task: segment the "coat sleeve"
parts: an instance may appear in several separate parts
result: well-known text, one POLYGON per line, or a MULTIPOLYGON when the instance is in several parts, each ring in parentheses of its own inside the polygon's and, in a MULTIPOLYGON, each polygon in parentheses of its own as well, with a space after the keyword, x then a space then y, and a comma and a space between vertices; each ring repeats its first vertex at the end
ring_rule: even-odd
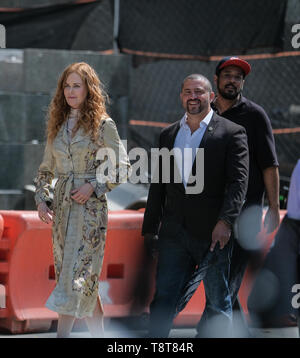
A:
POLYGON ((244 202, 247 190, 248 184, 249 161, 249 157, 247 140, 247 136, 244 128, 241 127, 234 132, 229 141, 226 158, 226 187, 224 200, 219 219, 223 220, 232 226, 239 215, 244 202))
POLYGON ((103 135, 104 147, 99 149, 97 155, 97 159, 99 160, 99 164, 96 170, 96 179, 88 181, 94 188, 96 196, 98 197, 110 191, 120 184, 122 183, 126 183, 131 171, 131 165, 125 148, 119 136, 115 122, 110 118, 105 120, 103 135))
POLYGON ((54 177, 55 163, 55 159, 52 152, 52 145, 47 142, 45 149, 43 158, 42 162, 39 167, 37 175, 34 179, 35 187, 36 185, 35 197, 35 201, 37 206, 42 202, 46 202, 49 207, 52 203, 51 190, 51 184, 54 177))
MULTIPOLYGON (((143 223, 142 230, 142 235, 145 235, 146 233, 157 234, 159 230, 159 226, 162 218, 165 204, 166 192, 166 185, 162 179, 162 164, 159 158, 156 164, 154 175, 158 180, 152 181, 149 190, 146 208, 145 210, 143 223)), ((162 135, 160 135, 159 142, 159 149, 163 148, 162 147, 162 135)))

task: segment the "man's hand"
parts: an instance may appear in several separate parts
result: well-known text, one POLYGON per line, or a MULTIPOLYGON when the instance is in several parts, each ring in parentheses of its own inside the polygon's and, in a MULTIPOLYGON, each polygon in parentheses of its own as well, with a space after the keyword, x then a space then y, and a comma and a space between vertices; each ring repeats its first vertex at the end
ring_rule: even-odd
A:
POLYGON ((154 234, 150 233, 146 233, 144 236, 144 245, 147 252, 154 258, 156 257, 158 250, 158 236, 154 234))
POLYGON ((83 204, 89 199, 92 194, 94 190, 93 186, 89 183, 85 183, 85 184, 76 189, 72 190, 71 193, 71 198, 74 200, 79 204, 83 204))
POLYGON ((212 242, 210 247, 210 251, 213 251, 217 242, 219 242, 220 248, 222 250, 229 240, 231 235, 231 229, 229 225, 222 220, 219 220, 216 225, 213 231, 212 236, 212 242))
POLYGON ((280 222, 280 214, 279 207, 269 207, 266 213, 264 221, 264 227, 267 228, 267 233, 270 233, 274 231, 278 226, 280 222))

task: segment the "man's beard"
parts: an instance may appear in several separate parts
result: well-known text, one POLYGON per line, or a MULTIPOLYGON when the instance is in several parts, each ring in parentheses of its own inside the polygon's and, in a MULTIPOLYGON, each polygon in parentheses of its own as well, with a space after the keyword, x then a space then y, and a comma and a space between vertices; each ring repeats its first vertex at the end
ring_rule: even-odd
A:
POLYGON ((187 103, 187 112, 190 114, 198 114, 202 112, 203 111, 203 107, 200 100, 189 100, 187 103), (197 107, 196 105, 189 105, 189 103, 190 101, 195 102, 197 101, 198 103, 197 107))
POLYGON ((243 89, 237 90, 237 89, 234 85, 230 84, 226 85, 225 88, 226 90, 226 87, 228 88, 230 86, 232 90, 230 92, 226 92, 226 91, 220 88, 219 83, 219 81, 217 85, 218 87, 218 91, 220 95, 224 98, 229 100, 233 100, 237 99, 237 97, 241 94, 242 90, 243 89))

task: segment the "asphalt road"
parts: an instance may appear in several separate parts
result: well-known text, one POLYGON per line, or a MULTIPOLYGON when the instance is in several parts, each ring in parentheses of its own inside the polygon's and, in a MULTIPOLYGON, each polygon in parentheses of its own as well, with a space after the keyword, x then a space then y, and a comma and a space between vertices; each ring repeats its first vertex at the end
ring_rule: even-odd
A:
MULTIPOLYGON (((251 338, 299 338, 298 329, 297 327, 286 327, 284 328, 266 328, 262 329, 254 328, 250 329, 251 338)), ((124 328, 125 327, 114 327, 114 329, 110 329, 106 330, 105 334, 105 338, 141 338, 145 337, 146 331, 131 331, 124 328)), ((33 333, 21 334, 13 335, 9 333, 1 333, 0 338, 56 338, 56 332, 44 332, 40 333, 33 333)), ((196 334, 196 330, 191 328, 177 328, 171 330, 169 338, 179 339, 182 338, 194 338, 196 334)), ((76 331, 71 333, 70 338, 92 338, 88 331, 76 331)), ((246 338, 244 337, 238 337, 241 338, 246 338)))

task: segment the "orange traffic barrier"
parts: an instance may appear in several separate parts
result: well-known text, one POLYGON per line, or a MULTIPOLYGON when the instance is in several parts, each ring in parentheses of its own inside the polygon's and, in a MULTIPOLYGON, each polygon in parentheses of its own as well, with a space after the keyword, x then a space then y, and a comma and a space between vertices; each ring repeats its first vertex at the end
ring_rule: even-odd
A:
MULTIPOLYGON (((55 285, 55 278, 52 251, 51 226, 40 221, 36 211, 0 211, 0 329, 4 329, 14 333, 20 333, 36 331, 47 331, 51 326, 52 322, 58 318, 56 313, 46 308, 45 303, 55 285)), ((99 290, 104 304, 104 313, 106 317, 143 317, 143 313, 148 313, 150 303, 154 294, 156 262, 147 255, 143 247, 143 240, 141 233, 144 209, 136 210, 109 211, 107 239, 99 290)), ((174 323, 176 326, 195 325, 198 321, 203 311, 205 303, 205 295, 202 283, 190 301, 185 308, 176 318, 174 323)), ((247 300, 253 279, 250 272, 246 272, 239 295, 244 310, 247 314, 247 300)), ((266 237, 264 244, 265 254, 274 240, 275 233, 266 237)), ((281 219, 285 213, 281 212, 281 219)))
MULTIPOLYGON (((36 331, 45 331, 50 328, 53 320, 57 320, 58 314, 45 307, 45 303, 55 285, 55 279, 52 250, 51 226, 40 221, 36 211, 0 211, 4 221, 4 230, 0 242, 0 294, 2 298, 0 305, 0 329, 7 330, 13 333, 20 333, 36 331)), ((139 288, 140 284, 145 287, 144 281, 146 276, 151 278, 153 270, 144 272, 145 263, 144 259, 143 240, 141 236, 141 229, 143 218, 143 211, 124 210, 124 211, 109 212, 107 240, 102 272, 100 278, 100 291, 104 301, 104 307, 105 315, 111 317, 122 317, 142 313, 149 302, 149 291, 143 294, 139 288)))
POLYGON ((50 293, 54 286, 54 280, 49 279, 49 268, 53 263, 51 241, 51 227, 41 222, 38 217, 36 211, 0 211, 4 221, 4 230, 0 242, 1 261, 0 264, 0 283, 5 289, 5 307, 0 309, 0 328, 8 330, 12 333, 20 333, 38 330, 47 330, 51 327, 52 320, 58 318, 55 314, 44 307, 45 300, 50 293))
MULTIPOLYGON (((1 240, 4 228, 4 221, 2 216, 0 214, 0 270, 1 268, 1 262, 2 262, 4 258, 1 243, 2 243, 1 240)), ((6 293, 5 286, 0 282, 0 308, 5 308, 6 297, 6 293)), ((1 281, 1 277, 0 279, 1 281)))
POLYGON ((109 214, 107 240, 106 245, 102 271, 100 277, 100 290, 104 303, 104 315, 110 317, 117 317, 140 316, 147 310, 153 294, 154 288, 154 274, 156 262, 146 255, 143 244, 143 239, 141 232, 144 213, 143 209, 137 211, 127 210, 111 212, 109 214))

